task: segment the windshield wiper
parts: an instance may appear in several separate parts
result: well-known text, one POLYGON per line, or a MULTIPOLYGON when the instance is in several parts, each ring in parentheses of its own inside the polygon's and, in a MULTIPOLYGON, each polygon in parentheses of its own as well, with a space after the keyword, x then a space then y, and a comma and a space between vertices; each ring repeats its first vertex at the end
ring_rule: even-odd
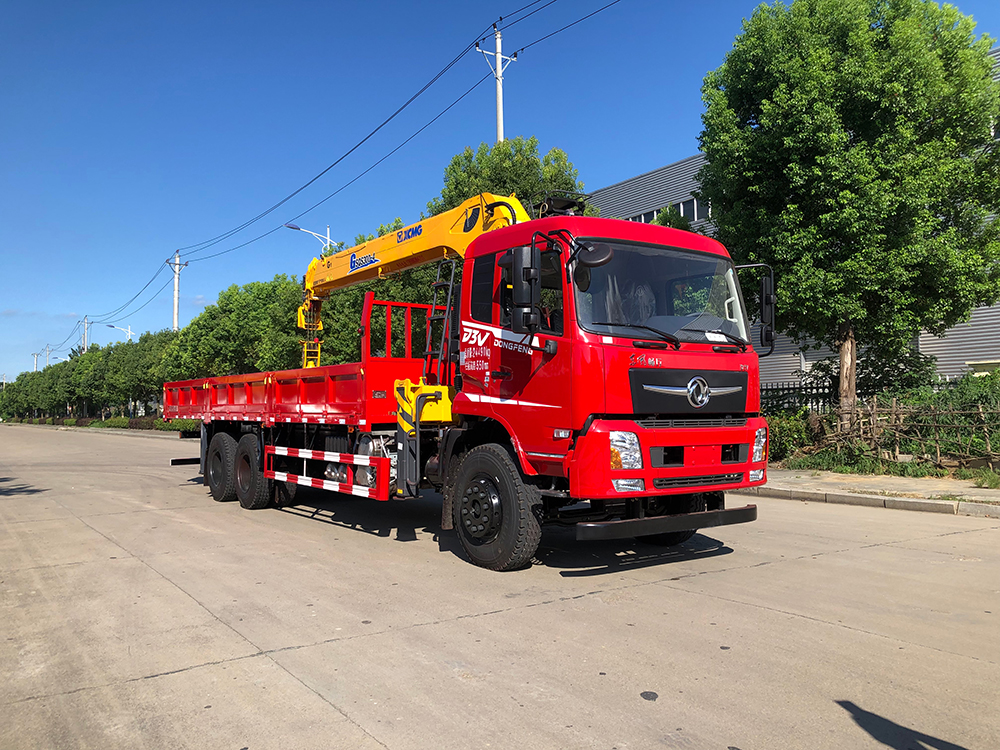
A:
POLYGON ((706 333, 704 334, 713 333, 723 335, 732 342, 736 344, 740 347, 741 352, 745 352, 749 343, 737 336, 729 333, 720 328, 709 330, 686 327, 679 329, 685 331, 706 333))
POLYGON ((614 326, 636 328, 650 331, 656 334, 669 343, 673 344, 675 350, 679 350, 681 341, 676 335, 648 326, 640 324, 601 322, 593 322, 589 325, 614 326))

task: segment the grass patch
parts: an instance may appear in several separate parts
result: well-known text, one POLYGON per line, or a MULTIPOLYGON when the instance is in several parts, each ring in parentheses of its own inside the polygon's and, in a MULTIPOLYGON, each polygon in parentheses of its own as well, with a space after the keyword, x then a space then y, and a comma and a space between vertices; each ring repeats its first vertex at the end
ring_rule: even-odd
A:
POLYGON ((923 462, 914 462, 900 463, 884 460, 859 452, 837 452, 833 450, 822 450, 815 453, 795 455, 785 460, 784 467, 793 470, 823 470, 844 474, 887 475, 916 478, 929 477, 945 477, 949 475, 948 470, 938 468, 931 464, 923 462))

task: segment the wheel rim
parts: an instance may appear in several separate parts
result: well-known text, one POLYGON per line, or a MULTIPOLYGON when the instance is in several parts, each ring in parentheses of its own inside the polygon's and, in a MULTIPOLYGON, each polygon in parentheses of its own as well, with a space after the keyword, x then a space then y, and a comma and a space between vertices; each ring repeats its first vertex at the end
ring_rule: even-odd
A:
POLYGON ((237 463, 236 470, 238 486, 243 493, 248 493, 252 479, 252 470, 248 456, 243 455, 237 463))
POLYGON ((475 544, 484 544, 494 540, 499 533, 502 523, 502 508, 499 489, 494 479, 486 474, 478 474, 467 486, 461 499, 461 523, 463 531, 467 538, 475 544))
POLYGON ((209 464, 210 480, 213 485, 217 486, 221 484, 221 479, 223 475, 223 460, 218 450, 212 453, 209 464))

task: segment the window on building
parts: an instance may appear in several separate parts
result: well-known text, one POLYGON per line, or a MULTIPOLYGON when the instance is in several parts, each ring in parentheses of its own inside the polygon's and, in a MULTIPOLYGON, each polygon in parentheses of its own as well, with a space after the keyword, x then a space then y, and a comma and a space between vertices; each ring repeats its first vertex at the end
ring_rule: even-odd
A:
POLYGON ((690 220, 695 221, 695 200, 692 198, 681 203, 681 207, 680 211, 681 215, 690 220))

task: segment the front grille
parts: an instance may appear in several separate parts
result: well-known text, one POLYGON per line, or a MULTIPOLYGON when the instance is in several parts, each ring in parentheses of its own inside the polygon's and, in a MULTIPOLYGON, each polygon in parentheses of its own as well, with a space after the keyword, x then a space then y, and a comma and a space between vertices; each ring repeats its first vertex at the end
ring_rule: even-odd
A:
POLYGON ((731 473, 718 475, 679 477, 655 478, 653 481, 654 488, 661 489, 701 486, 723 484, 733 484, 743 482, 744 473, 731 473))
POLYGON ((744 427, 747 423, 747 418, 727 417, 720 418, 694 418, 664 419, 652 418, 636 420, 637 424, 646 429, 694 428, 744 427))

